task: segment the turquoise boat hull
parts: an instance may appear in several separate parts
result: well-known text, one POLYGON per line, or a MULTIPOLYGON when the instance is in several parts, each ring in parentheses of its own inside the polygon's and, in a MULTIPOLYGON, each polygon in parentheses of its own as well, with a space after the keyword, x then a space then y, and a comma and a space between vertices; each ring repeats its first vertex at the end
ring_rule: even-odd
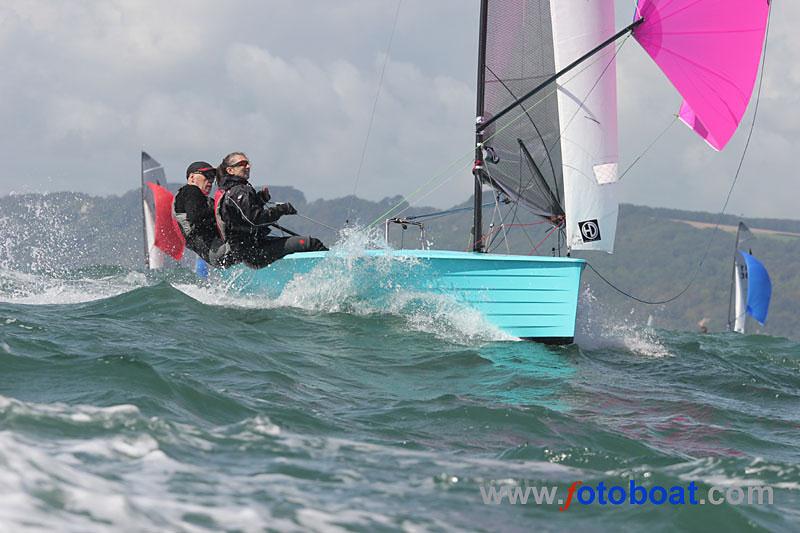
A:
POLYGON ((356 269, 362 295, 369 298, 370 294, 395 290, 410 290, 443 295, 480 312, 488 322, 509 335, 517 338, 555 344, 565 344, 573 342, 581 273, 585 265, 582 259, 473 253, 468 252, 422 250, 365 250, 352 257, 333 252, 312 252, 292 254, 264 268, 256 270, 239 265, 221 272, 227 286, 239 293, 278 298, 289 283, 307 283, 311 285, 335 277, 344 269, 356 269))

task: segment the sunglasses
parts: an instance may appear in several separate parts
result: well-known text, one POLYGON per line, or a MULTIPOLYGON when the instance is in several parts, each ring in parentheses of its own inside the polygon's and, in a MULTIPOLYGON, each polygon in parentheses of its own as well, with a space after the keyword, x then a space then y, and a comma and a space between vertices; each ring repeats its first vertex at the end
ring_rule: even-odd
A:
POLYGON ((238 167, 243 167, 251 165, 249 164, 251 163, 247 160, 242 160, 238 162, 229 166, 229 168, 238 167))

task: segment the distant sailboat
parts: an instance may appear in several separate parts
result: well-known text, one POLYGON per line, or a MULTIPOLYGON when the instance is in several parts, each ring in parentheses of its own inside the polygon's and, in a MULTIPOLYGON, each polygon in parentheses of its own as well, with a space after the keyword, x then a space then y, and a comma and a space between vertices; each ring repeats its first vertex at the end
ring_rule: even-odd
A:
POLYGON ((159 185, 166 180, 163 168, 160 163, 143 151, 141 157, 141 188, 144 247, 144 260, 145 268, 151 270, 164 268, 166 255, 156 244, 155 211, 156 211, 155 200, 145 184, 149 182, 159 185))
POLYGON ((141 154, 141 190, 143 213, 145 267, 150 270, 163 268, 167 257, 171 257, 177 261, 183 257, 185 242, 172 213, 173 194, 161 184, 166 184, 165 172, 162 165, 143 150, 141 154))
POLYGON ((728 329, 738 333, 746 333, 748 314, 763 326, 766 322, 772 289, 771 281, 765 266, 751 254, 741 249, 744 244, 754 238, 748 227, 741 221, 738 226, 733 258, 731 289, 729 298, 728 329))

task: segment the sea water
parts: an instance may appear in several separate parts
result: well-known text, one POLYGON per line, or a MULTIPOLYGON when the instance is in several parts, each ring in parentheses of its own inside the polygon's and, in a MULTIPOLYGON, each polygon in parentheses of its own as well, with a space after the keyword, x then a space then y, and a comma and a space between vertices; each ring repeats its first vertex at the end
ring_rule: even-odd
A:
POLYGON ((798 530, 800 521, 800 343, 774 337, 663 331, 643 325, 647 317, 615 317, 587 292, 580 304, 576 345, 553 347, 513 340, 451 301, 396 288, 380 305, 359 299, 358 282, 346 268, 288 288, 278 299, 241 296, 180 271, 149 275, 117 267, 98 266, 47 273, 0 267, 0 526, 1 530, 130 531, 485 531, 798 530), (564 510, 570 488, 628 486, 632 482, 644 487, 734 488, 765 487, 772 491, 772 505, 643 503, 587 503, 589 492, 575 492, 564 510), (561 505, 485 500, 488 489, 510 492, 556 486, 561 505))

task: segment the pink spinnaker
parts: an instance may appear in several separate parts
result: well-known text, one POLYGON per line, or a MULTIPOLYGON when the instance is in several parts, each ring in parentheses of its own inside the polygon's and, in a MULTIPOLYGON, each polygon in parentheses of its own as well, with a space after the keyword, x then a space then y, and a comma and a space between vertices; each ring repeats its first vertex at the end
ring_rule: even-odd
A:
POLYGON ((636 11, 645 21, 634 30, 634 37, 659 66, 684 99, 680 112, 680 118, 717 150, 723 149, 733 135, 742 119, 751 97, 757 76, 769 10, 769 0, 640 0, 636 11))

